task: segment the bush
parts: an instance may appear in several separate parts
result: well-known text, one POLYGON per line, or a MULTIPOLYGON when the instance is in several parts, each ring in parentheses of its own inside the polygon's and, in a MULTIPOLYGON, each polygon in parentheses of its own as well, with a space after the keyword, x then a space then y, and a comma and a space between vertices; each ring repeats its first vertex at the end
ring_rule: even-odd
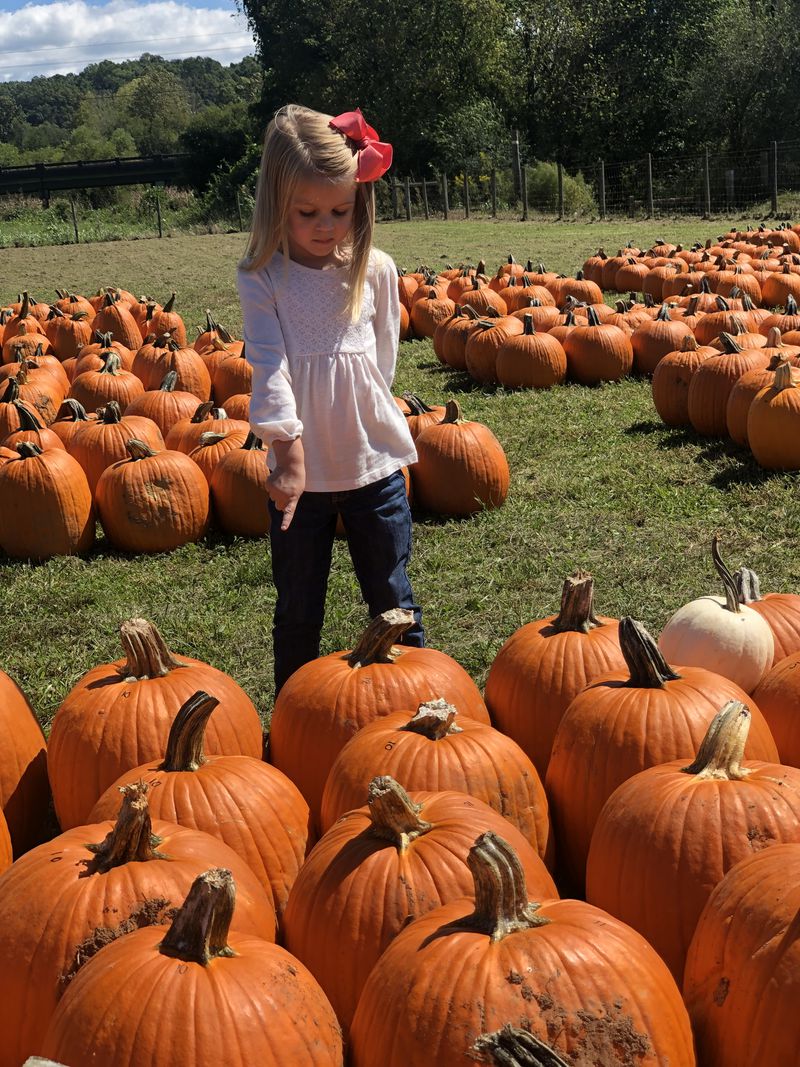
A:
MULTIPOLYGON (((527 189, 529 206, 532 210, 554 215, 558 210, 558 175, 556 163, 540 162, 527 169, 527 189)), ((591 189, 580 172, 573 176, 564 171, 563 179, 564 193, 564 214, 573 216, 597 213, 597 206, 591 189)))

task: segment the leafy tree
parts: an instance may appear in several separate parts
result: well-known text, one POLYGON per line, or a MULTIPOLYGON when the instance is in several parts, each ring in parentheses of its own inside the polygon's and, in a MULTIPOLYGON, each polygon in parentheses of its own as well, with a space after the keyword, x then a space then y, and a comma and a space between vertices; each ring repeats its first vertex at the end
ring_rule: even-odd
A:
POLYGON ((226 171, 233 164, 240 160, 254 140, 252 134, 253 124, 247 105, 243 102, 235 102, 222 107, 208 107, 190 121, 180 137, 180 148, 190 156, 186 163, 186 173, 190 177, 192 186, 200 190, 208 186, 214 174, 226 171))
POLYGON ((116 94, 117 103, 126 115, 126 125, 135 140, 138 152, 144 155, 169 153, 176 150, 179 136, 189 121, 190 113, 185 92, 178 78, 169 71, 153 64, 153 68, 122 87, 116 94))

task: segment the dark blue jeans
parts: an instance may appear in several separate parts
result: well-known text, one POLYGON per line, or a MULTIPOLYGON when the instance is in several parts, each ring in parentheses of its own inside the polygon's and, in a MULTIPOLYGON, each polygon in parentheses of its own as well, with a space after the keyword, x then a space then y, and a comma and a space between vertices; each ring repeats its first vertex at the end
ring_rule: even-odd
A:
POLYGON ((331 493, 305 492, 301 497, 288 530, 280 531, 282 514, 270 499, 272 568, 277 597, 273 630, 276 696, 285 681, 295 670, 318 656, 337 515, 341 514, 355 573, 371 617, 396 607, 413 609, 416 623, 400 638, 401 643, 418 647, 425 645, 420 606, 415 604, 406 569, 411 553, 412 520, 401 471, 359 489, 331 493))

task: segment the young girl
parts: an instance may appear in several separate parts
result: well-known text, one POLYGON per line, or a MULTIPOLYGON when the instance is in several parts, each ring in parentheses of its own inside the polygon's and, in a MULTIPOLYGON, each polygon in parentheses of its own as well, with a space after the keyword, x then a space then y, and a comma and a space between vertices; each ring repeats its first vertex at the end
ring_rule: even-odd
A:
POLYGON ((356 110, 333 118, 300 106, 289 104, 278 111, 266 130, 250 240, 237 274, 247 357, 253 368, 250 424, 269 449, 272 568, 277 595, 273 629, 276 694, 295 669, 318 656, 337 514, 341 514, 357 579, 371 616, 394 607, 412 608, 416 622, 403 638, 405 644, 423 646, 424 631, 406 571, 411 549, 411 518, 401 468, 417 459, 412 439, 391 392, 399 333, 399 296, 394 261, 371 246, 375 215, 373 182, 390 167, 392 152, 356 110))

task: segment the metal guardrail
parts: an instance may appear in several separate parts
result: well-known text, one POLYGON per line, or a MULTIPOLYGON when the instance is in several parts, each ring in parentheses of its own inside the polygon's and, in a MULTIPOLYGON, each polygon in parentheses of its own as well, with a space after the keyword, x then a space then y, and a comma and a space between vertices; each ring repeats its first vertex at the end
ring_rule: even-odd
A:
POLYGON ((93 160, 52 163, 41 163, 10 167, 0 167, 0 193, 25 193, 42 196, 45 200, 49 193, 59 190, 130 184, 151 184, 161 182, 180 185, 185 176, 184 166, 187 156, 183 154, 174 154, 145 157, 124 157, 100 160, 93 160))

